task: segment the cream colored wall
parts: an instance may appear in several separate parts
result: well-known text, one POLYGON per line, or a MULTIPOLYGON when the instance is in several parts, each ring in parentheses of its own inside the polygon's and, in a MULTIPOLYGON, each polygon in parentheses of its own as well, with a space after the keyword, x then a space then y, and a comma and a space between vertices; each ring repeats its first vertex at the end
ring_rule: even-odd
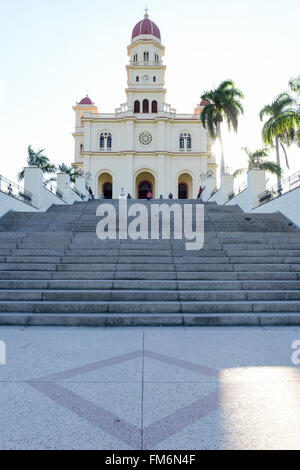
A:
POLYGON ((161 60, 163 46, 155 40, 150 42, 144 41, 141 42, 139 41, 133 44, 130 48, 130 57, 133 62, 133 58, 134 54, 138 54, 138 62, 143 62, 144 55, 144 51, 148 51, 149 53, 149 62, 154 62, 155 58, 155 54, 158 54, 161 60))
POLYGON ((193 157, 188 155, 184 156, 169 156, 162 153, 157 155, 127 154, 117 155, 112 153, 101 156, 99 155, 93 155, 85 158, 84 165, 84 171, 92 173, 92 179, 94 183, 94 193, 98 195, 98 184, 99 176, 103 173, 108 173, 112 175, 113 185, 113 198, 118 198, 120 193, 121 187, 124 187, 126 194, 136 195, 136 177, 142 172, 149 172, 155 177, 155 194, 158 198, 161 193, 166 198, 171 191, 176 198, 178 195, 178 179, 181 174, 186 173, 190 175, 192 179, 192 190, 189 195, 190 198, 196 198, 198 193, 199 179, 199 174, 204 171, 207 171, 207 161, 206 157, 193 157))
POLYGON ((80 143, 84 143, 85 152, 100 152, 99 141, 101 132, 108 131, 112 133, 113 140, 111 152, 130 151, 139 151, 154 152, 159 151, 177 153, 177 152, 186 155, 190 153, 207 153, 208 149, 207 134, 198 120, 185 122, 167 121, 161 119, 141 120, 133 117, 132 119, 114 120, 109 120, 86 122, 84 129, 84 142, 81 137, 76 137, 76 146, 80 149, 80 143), (192 136, 192 150, 182 152, 179 148, 179 139, 181 132, 189 132, 192 136), (139 139, 139 134, 144 131, 149 131, 153 138, 152 144, 147 146, 140 144, 139 139))

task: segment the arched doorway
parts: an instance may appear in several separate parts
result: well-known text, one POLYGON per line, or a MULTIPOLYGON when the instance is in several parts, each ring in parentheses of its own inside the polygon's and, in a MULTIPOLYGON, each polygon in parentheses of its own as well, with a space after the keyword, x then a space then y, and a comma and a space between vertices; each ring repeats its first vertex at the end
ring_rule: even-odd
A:
POLYGON ((98 198, 100 198, 103 194, 106 199, 112 199, 113 195, 113 179, 111 175, 107 172, 103 172, 105 173, 100 174, 98 178, 98 198))
POLYGON ((153 196, 153 187, 151 183, 151 182, 144 180, 138 184, 138 199, 146 199, 147 197, 148 192, 150 191, 153 196))
POLYGON ((182 173, 178 178, 178 199, 189 199, 193 198, 193 181, 192 176, 188 173, 182 173))
POLYGON ((156 189, 155 178, 151 172, 147 171, 141 171, 136 177, 136 198, 139 199, 145 199, 147 194, 150 190, 152 194, 152 197, 155 198, 155 191, 156 189))
POLYGON ((178 184, 178 199, 188 199, 188 188, 187 184, 183 182, 178 184))
POLYGON ((106 200, 107 199, 112 199, 112 184, 109 182, 103 184, 103 188, 102 192, 106 200))

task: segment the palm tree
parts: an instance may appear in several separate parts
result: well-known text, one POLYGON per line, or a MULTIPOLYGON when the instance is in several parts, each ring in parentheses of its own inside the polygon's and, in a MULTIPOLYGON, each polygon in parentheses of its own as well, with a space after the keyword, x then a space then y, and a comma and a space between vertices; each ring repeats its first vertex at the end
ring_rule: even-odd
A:
MULTIPOLYGON (((299 76, 289 81, 289 85, 292 92, 296 93, 299 98, 300 96, 300 75, 297 75, 299 76)), ((298 126, 298 129, 292 129, 289 133, 290 140, 293 144, 294 141, 300 148, 300 126, 298 126)), ((297 112, 300 117, 300 103, 298 100, 297 105, 297 112)))
POLYGON ((300 75, 297 75, 299 76, 295 78, 290 80, 289 82, 290 90, 298 94, 299 97, 300 95, 300 75))
MULTIPOLYGON (((260 112, 260 115, 261 122, 265 116, 269 116, 269 118, 264 124, 262 131, 262 137, 265 144, 272 146, 275 139, 276 155, 276 160, 278 165, 280 166, 280 154, 279 147, 280 145, 285 155, 286 164, 289 169, 289 165, 286 151, 284 145, 290 145, 292 141, 291 139, 291 135, 297 128, 300 122, 300 117, 294 107, 295 103, 294 99, 287 93, 282 93, 270 104, 265 106, 260 112)), ((277 178, 278 190, 280 187, 280 177, 278 174, 277 178)))
POLYGON ((218 137, 221 147, 221 176, 225 175, 225 169, 224 150, 221 132, 221 123, 226 120, 230 131, 232 127, 236 133, 238 128, 238 118, 240 114, 243 114, 244 110, 242 105, 239 100, 244 98, 243 92, 236 88, 234 82, 231 80, 225 80, 215 89, 204 93, 201 98, 209 103, 204 107, 201 117, 201 122, 205 129, 208 128, 210 136, 214 139, 218 137))
MULTIPOLYGON (((44 173, 52 174, 56 172, 56 166, 50 163, 50 162, 49 158, 42 153, 46 150, 42 149, 38 150, 37 152, 32 149, 31 145, 29 145, 28 148, 27 164, 30 166, 35 166, 39 167, 42 171, 44 173)), ((24 168, 18 175, 18 180, 23 180, 24 178, 24 168)))
POLYGON ((70 167, 68 166, 64 163, 63 163, 59 165, 58 166, 58 170, 63 173, 69 174, 70 175, 70 179, 74 184, 77 174, 78 176, 78 171, 71 166, 70 167))
POLYGON ((252 152, 246 147, 242 148, 246 153, 248 157, 248 168, 243 168, 236 170, 233 176, 234 178, 242 174, 247 171, 254 169, 259 169, 264 170, 281 177, 282 173, 282 170, 279 164, 269 160, 265 161, 264 159, 269 156, 269 148, 265 147, 252 152))

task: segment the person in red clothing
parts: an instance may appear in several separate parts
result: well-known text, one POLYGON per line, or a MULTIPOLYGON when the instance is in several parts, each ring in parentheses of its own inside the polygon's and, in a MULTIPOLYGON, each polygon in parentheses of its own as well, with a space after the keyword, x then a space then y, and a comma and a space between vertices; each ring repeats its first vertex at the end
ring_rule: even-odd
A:
POLYGON ((201 186, 200 185, 199 191, 197 197, 197 199, 201 199, 201 196, 205 188, 204 188, 201 186))
POLYGON ((147 197, 147 199, 149 202, 152 198, 152 194, 150 190, 149 190, 146 197, 147 197))

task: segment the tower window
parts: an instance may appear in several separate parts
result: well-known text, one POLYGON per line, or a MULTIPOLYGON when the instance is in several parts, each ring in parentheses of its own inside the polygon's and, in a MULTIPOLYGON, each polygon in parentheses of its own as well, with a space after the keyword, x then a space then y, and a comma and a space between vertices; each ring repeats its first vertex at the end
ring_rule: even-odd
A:
POLYGON ((138 100, 134 102, 134 113, 140 113, 140 103, 138 100))
POLYGON ((133 56, 133 62, 137 62, 138 60, 138 56, 139 55, 135 54, 133 56))
POLYGON ((157 54, 155 54, 155 62, 159 62, 159 55, 157 54))
POLYGON ((149 102, 146 98, 143 102, 143 113, 149 113, 149 102))
POLYGON ((192 138, 190 133, 185 132, 180 135, 179 142, 179 147, 181 151, 188 150, 188 151, 192 149, 192 138))
POLYGON ((184 139, 182 135, 180 137, 180 150, 184 150, 184 139))
POLYGON ((139 82, 139 76, 136 76, 136 82, 139 82))
POLYGON ((80 152, 81 154, 84 150, 84 148, 83 144, 80 144, 80 152))
POLYGON ((158 105, 156 100, 154 101, 152 101, 152 113, 157 113, 158 111, 158 105))
POLYGON ((187 148, 189 151, 192 147, 192 140, 191 135, 188 135, 187 140, 187 148))
POLYGON ((107 132, 103 132, 100 136, 100 149, 105 150, 111 150, 112 146, 112 137, 111 133, 107 132))
POLYGON ((154 75, 153 80, 153 82, 156 82, 156 77, 154 75))
POLYGON ((144 62, 148 62, 149 60, 149 52, 144 52, 144 62))

